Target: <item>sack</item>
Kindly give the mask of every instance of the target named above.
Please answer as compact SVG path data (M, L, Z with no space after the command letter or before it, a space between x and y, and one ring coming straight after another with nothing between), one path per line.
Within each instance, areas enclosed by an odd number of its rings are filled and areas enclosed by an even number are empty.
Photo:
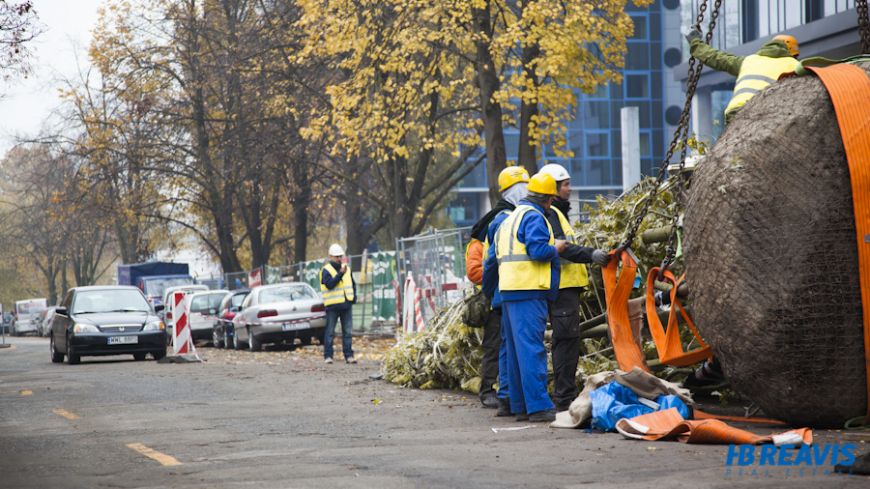
M470 327L484 327L491 311L491 304L489 298L483 293L482 289L474 288L472 292L464 297L464 307L462 315L462 320L464 324Z

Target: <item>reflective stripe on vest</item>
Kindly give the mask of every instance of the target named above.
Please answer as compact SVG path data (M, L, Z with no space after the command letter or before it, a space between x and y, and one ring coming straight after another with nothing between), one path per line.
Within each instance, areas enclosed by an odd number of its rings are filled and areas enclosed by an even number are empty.
M518 240L518 229L524 215L529 212L535 212L543 218L549 231L549 237L548 244L554 245L555 241L551 225L544 216L536 209L527 205L521 205L516 208L501 224L495 236L496 255L499 265L499 290L504 291L531 290L549 290L551 285L551 262L542 262L533 260L528 256L525 244Z
M580 263L575 263L560 257L561 268L560 277L560 289L580 287L585 287L589 283L587 270L585 265ZM559 219L563 231L568 242L574 244L578 244L576 235L573 226L571 226L568 220L560 210L555 207L551 207L551 210L555 212Z
M776 81L781 75L792 72L801 64L796 59L789 57L773 58L754 54L746 57L741 65L739 75L736 81L732 97L725 110L726 115L744 106L750 98Z
M321 290L325 306L337 305L346 302L350 302L354 300L353 284L350 269L342 277L341 281L332 289L328 289L321 279ZM329 262L323 268L331 277L335 277L338 273Z

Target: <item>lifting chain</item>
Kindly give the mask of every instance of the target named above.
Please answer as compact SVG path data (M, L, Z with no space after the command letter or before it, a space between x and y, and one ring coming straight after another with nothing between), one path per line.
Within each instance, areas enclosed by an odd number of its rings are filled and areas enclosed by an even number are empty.
M868 5L867 0L857 0L855 1L858 20L859 33L861 41L861 54L870 54L870 13L868 13Z
M688 71L686 95L685 103L676 129L658 173L655 183L649 195L631 225L625 239L618 249L626 249L630 247L635 238L639 228L658 192L665 178L667 167L677 148L678 143L682 142L679 165L680 170L679 175L681 180L685 163L691 106L703 65L691 55L688 61ZM707 45L711 43L714 30L717 21L722 0L715 0L705 41ZM693 29L700 31L707 8L707 0L701 0L695 23ZM669 239L667 260L674 255L676 250L670 253L676 235L674 231ZM678 217L674 217L674 225Z

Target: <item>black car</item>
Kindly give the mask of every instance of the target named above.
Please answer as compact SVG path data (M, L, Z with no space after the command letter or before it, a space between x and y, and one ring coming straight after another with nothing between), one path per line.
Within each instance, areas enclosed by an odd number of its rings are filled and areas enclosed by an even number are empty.
M66 355L69 364L78 364L82 356L132 354L136 360L144 360L149 352L156 360L166 356L166 338L165 325L156 315L140 290L130 286L88 286L71 288L56 311L51 325L50 340L51 361L55 363L61 363Z
M236 314L240 311L242 303L250 292L250 289L238 289L230 292L221 302L218 309L218 314L213 326L213 343L216 348L224 347L230 349L234 348L234 333L233 320Z

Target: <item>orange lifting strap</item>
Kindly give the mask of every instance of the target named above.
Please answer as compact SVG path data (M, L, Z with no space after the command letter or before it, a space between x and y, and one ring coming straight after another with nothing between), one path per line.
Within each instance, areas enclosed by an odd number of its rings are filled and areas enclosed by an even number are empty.
M670 292L671 306L668 318L667 330L664 329L657 313L654 296L654 287L660 268L656 266L650 270L647 278L645 307L650 331L658 353L661 363L674 366L686 366L694 364L712 356L711 348L701 338L693 322L684 309L677 297L677 290L685 277L684 273L678 280L670 270L663 270L663 278L674 286ZM677 310L701 346L688 352L684 351L681 341L679 327Z
M629 318L628 303L635 279L637 268L637 263L627 251L614 250L610 252L611 258L607 266L602 268L602 277L605 289L606 313L612 342L619 369L628 372L637 366L645 371L649 371L640 348L633 335ZM616 277L620 262L622 263L622 272Z
M849 64L839 64L823 68L806 67L820 78L827 90L834 106L849 167L856 229L861 293L862 301L867 390L867 416L870 417L870 80L864 70L857 66Z

